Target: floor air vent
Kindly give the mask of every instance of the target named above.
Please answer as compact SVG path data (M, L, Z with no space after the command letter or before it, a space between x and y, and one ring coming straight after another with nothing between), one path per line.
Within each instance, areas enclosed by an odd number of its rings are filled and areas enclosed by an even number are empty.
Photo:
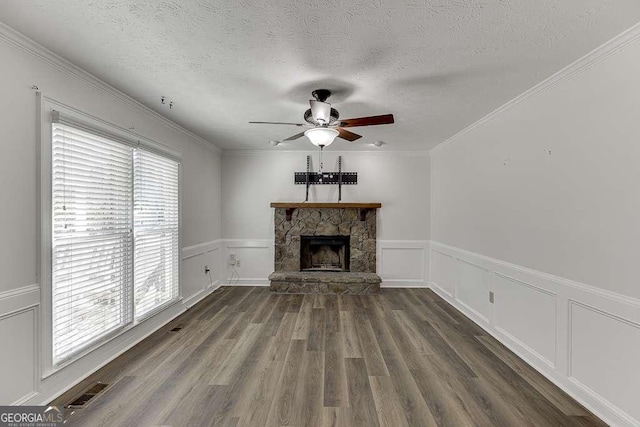
M181 327L176 327L172 329L171 328L171 332L176 332L181 330L183 328Z
M66 407L71 408L81 408L85 405L94 397L103 391L109 385L102 383L97 383L91 387Z

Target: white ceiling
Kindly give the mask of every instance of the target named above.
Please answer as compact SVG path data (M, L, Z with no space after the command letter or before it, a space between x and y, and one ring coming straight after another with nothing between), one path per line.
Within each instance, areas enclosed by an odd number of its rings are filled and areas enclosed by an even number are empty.
M350 129L365 136L354 145L338 139L332 149L372 149L368 143L378 140L386 141L385 150L428 150L640 20L639 0L394 0L277 0L267 1L237 0L92 0L0 0L0 20L8 25L197 134L225 149L273 149L266 141L285 138L298 132L298 128L285 126L251 125L247 121L301 121L314 88L336 89L338 93L329 100L344 118L393 113L397 124ZM312 147L305 138L274 149L308 149ZM174 102L172 111L159 103L161 94Z

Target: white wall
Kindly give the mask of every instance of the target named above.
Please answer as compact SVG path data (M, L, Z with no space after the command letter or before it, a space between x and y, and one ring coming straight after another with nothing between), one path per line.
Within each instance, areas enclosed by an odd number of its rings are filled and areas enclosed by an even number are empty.
M216 148L173 124L81 71L2 26L0 30L0 92L4 100L0 104L2 163L0 170L0 222L2 228L0 244L0 341L9 349L9 343L18 341L20 345L0 354L0 405L18 402L43 403L182 311L209 290L209 281L202 271L205 263L216 264L215 248L221 236L221 156ZM44 380L40 381L40 295L37 259L37 174L36 151L40 140L37 134L36 94L31 85L37 85L45 96L126 129L134 125L136 133L182 151L183 164L182 171L183 246L187 248L186 259L182 266L182 284L184 303L176 305Z
M337 156L342 154L343 172L358 172L358 184L343 186L342 201L381 202L383 207L378 211L378 272L384 280L383 286L425 285L428 270L426 242L429 238L429 158L426 152L340 152L335 148L345 142L337 141L323 155L324 171L337 171ZM267 151L255 152L225 151L223 159L223 227L225 240L231 240L233 245L243 244L239 283L267 283L266 278L273 270L273 259L274 211L269 204L276 201L305 201L305 185L293 185L294 172L306 171L306 155L312 155L312 171L319 168L319 151L287 151L280 146ZM317 186L311 186L309 202L338 201L338 186ZM312 144L301 139L297 144Z
M608 421L618 425L640 425L638 398L640 391L640 289L638 282L640 227L640 199L638 189L640 178L640 115L640 32L638 28L616 39L432 151L432 211L431 284L434 289ZM495 291L495 304L489 304L488 291Z
M640 239L640 198L638 194L640 146L640 125L638 113L640 102L640 42L635 43L554 87L504 112L433 153L433 223L432 238L438 241L638 298L640 294L636 267L639 259L636 248Z
M337 171L337 156L342 155L343 172L358 172L358 185L343 185L342 202L382 202L382 208L378 212L378 238L401 240L428 240L429 196L429 162L426 153L404 152L336 152L329 149L323 154L325 171ZM271 151L257 152L225 151L223 170L223 209L224 238L237 239L253 239L269 238L273 236L273 210L270 206L270 202L287 201L305 201L305 185L293 185L294 172L306 171L306 155L312 155L312 170L317 171L319 166L319 151L299 152L284 151L275 146ZM338 202L338 185L315 185L310 188L310 202ZM310 144L306 139L296 142L300 144ZM337 140L334 145L346 143Z

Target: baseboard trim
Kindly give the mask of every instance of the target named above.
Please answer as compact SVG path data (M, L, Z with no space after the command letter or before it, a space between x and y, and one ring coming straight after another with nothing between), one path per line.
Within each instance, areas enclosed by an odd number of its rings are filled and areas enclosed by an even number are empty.
M36 397L40 393L36 392L31 392L18 400L12 403L11 406L19 406L23 405L32 399Z
M257 278L249 278L247 279L243 279L227 280L223 286L269 286L271 282L267 279Z
M418 280L392 279L390 280L383 280L381 284L381 288L429 288L428 284L423 281Z
M220 281L218 280L212 283L212 285L207 287L207 288L200 291L183 300L183 305L188 309L192 307L208 296L210 294L216 290L221 287Z

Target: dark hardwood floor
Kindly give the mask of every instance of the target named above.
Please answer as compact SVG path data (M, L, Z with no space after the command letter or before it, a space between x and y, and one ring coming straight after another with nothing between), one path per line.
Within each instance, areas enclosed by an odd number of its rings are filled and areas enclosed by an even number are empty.
M264 287L224 287L51 403L66 404L96 381L108 383L110 387L69 416L69 425L106 426L144 426L148 425L195 426L205 425L226 426L310 426L314 425L343 426L597 426L603 423L472 322L427 289L385 289L377 296L298 295L273 295ZM178 333L170 331L177 326L183 327Z

